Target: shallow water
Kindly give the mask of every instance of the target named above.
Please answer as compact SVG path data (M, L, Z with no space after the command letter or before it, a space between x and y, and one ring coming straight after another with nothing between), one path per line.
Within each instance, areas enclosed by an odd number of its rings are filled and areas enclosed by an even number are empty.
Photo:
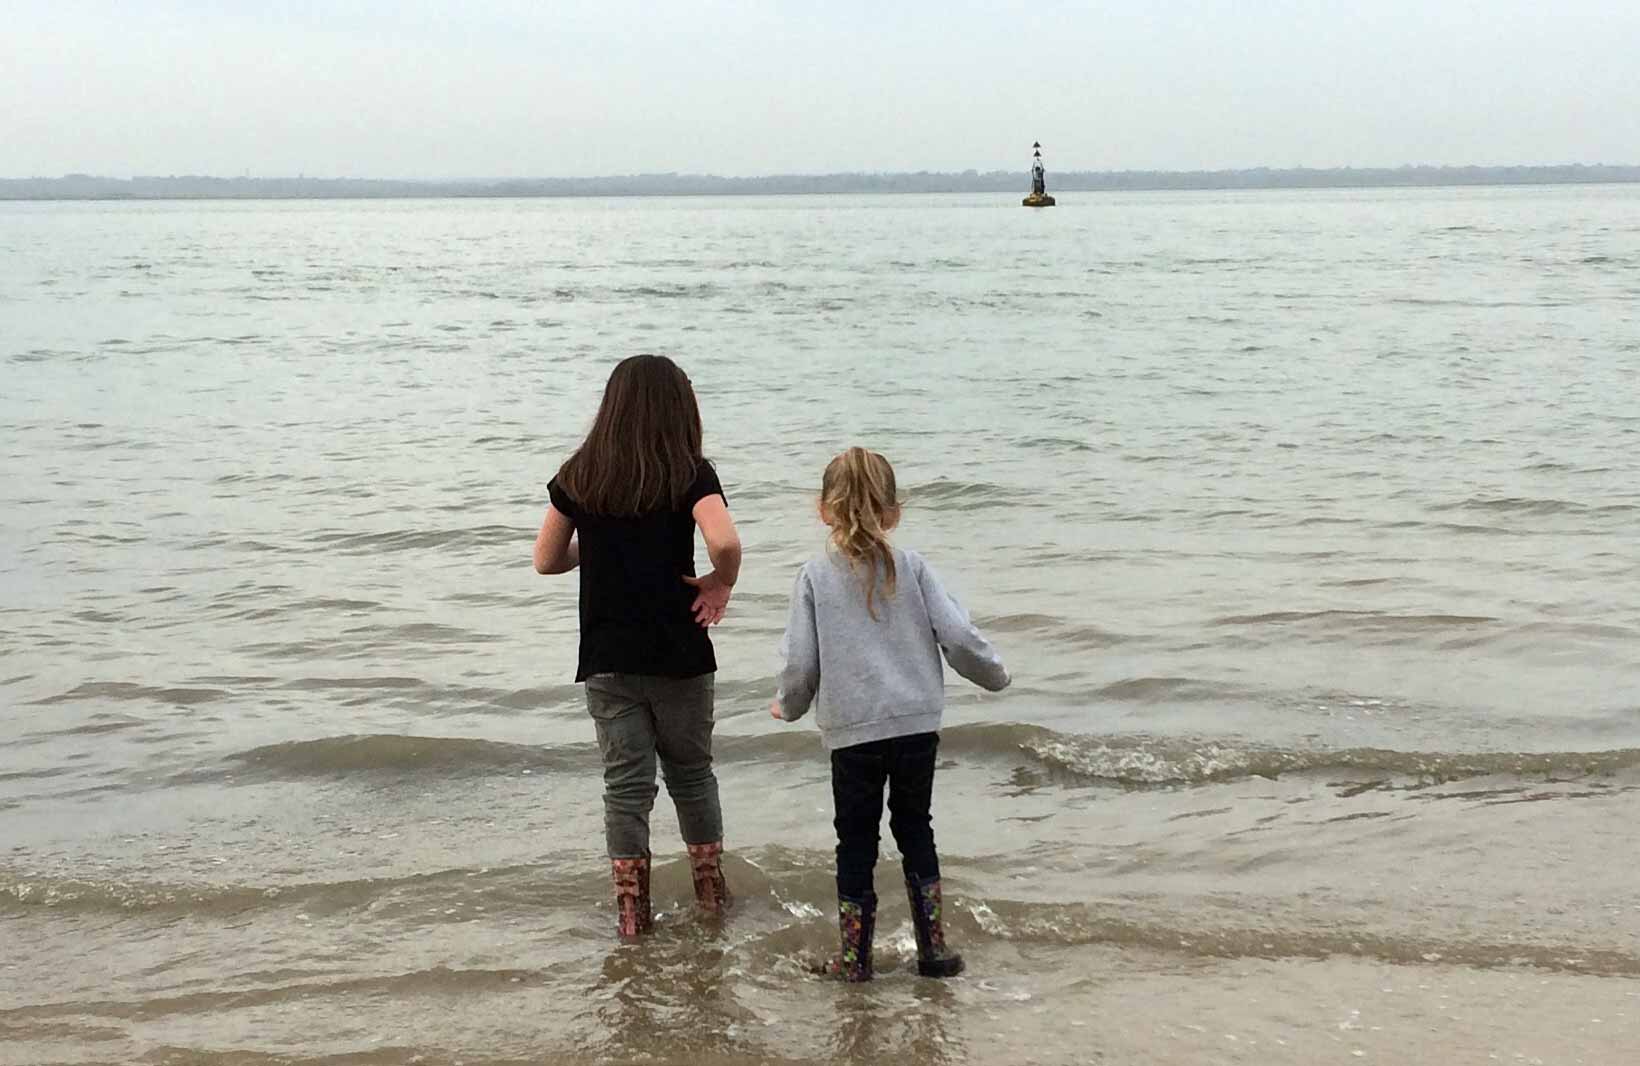
M1640 255L1640 188L1599 188L1074 196L1049 213L986 197L0 205L0 704L0 1062L1048 1062L1309 1063L1322 1061L1624 1063L1640 1035L1640 886L1629 860L1640 810ZM547 478L585 426L611 362L639 349L675 354L695 378L717 464L749 548L745 578L719 639L719 755L738 908L722 928L695 918L671 812L657 811L659 934L638 948L612 944L596 755L574 673L575 585L528 569ZM927 553L1003 649L1018 682L996 698L954 685L935 804L953 931L972 973L945 986L916 979L892 851L879 870L881 979L868 989L834 989L802 975L831 937L828 773L810 724L780 728L764 714L790 580L822 536L809 503L826 458L851 441L887 451L910 495L902 542Z

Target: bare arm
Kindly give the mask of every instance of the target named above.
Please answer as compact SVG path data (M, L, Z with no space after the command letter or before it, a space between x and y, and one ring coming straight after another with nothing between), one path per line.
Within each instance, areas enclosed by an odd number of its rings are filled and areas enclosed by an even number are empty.
M692 514L701 531L715 573L724 584L731 587L737 582L742 558L742 545L724 499L721 495L714 494L701 499L694 507Z
M692 607L697 621L703 626L715 624L722 618L739 575L742 556L741 542L723 496L715 494L702 498L693 508L692 515L701 531L713 568L712 572L700 577L682 577L686 583L697 589L698 594Z
M574 535L575 529L570 519L549 505L534 547L533 559L536 572L543 575L568 573L579 565L579 545Z

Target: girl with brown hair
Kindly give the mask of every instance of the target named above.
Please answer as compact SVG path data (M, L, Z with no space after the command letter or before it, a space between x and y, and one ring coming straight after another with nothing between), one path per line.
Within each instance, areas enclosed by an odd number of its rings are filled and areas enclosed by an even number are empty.
M676 809L692 870L696 900L703 912L720 916L730 899L722 868L723 830L717 783L712 764L714 652L707 628L722 620L740 569L741 547L717 473L702 454L702 427L697 401L688 378L672 359L642 354L620 362L608 380L600 407L584 443L567 459L549 485L550 503L534 547L534 566L541 575L579 570L580 643L576 681L583 682L605 769L605 831L616 901L618 936L632 940L651 929L649 815L658 792L655 780L657 761ZM713 571L695 576L695 529L700 529Z

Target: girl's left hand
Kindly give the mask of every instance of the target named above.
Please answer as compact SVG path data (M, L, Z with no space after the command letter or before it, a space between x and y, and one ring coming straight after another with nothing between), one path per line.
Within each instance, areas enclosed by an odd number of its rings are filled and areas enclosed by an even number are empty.
M732 586L724 583L714 571L701 577L684 576L681 580L697 590L697 595L691 607L697 623L704 627L717 624L722 620L732 594Z
M772 718L779 721L784 721L781 704L777 698L771 702L769 710Z

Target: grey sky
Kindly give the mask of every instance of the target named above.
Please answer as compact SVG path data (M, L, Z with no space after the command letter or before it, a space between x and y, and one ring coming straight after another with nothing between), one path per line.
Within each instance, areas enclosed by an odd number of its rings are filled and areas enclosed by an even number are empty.
M581 0L338 0L257 4L227 0L8 0L0 34L0 176L185 173L383 177L567 176L660 171L732 174L1025 167L1032 139L1044 141L1051 166L1060 170L1490 163L1640 163L1640 3L1629 0L1108 0L1101 3L812 0L656 0L622 5Z

